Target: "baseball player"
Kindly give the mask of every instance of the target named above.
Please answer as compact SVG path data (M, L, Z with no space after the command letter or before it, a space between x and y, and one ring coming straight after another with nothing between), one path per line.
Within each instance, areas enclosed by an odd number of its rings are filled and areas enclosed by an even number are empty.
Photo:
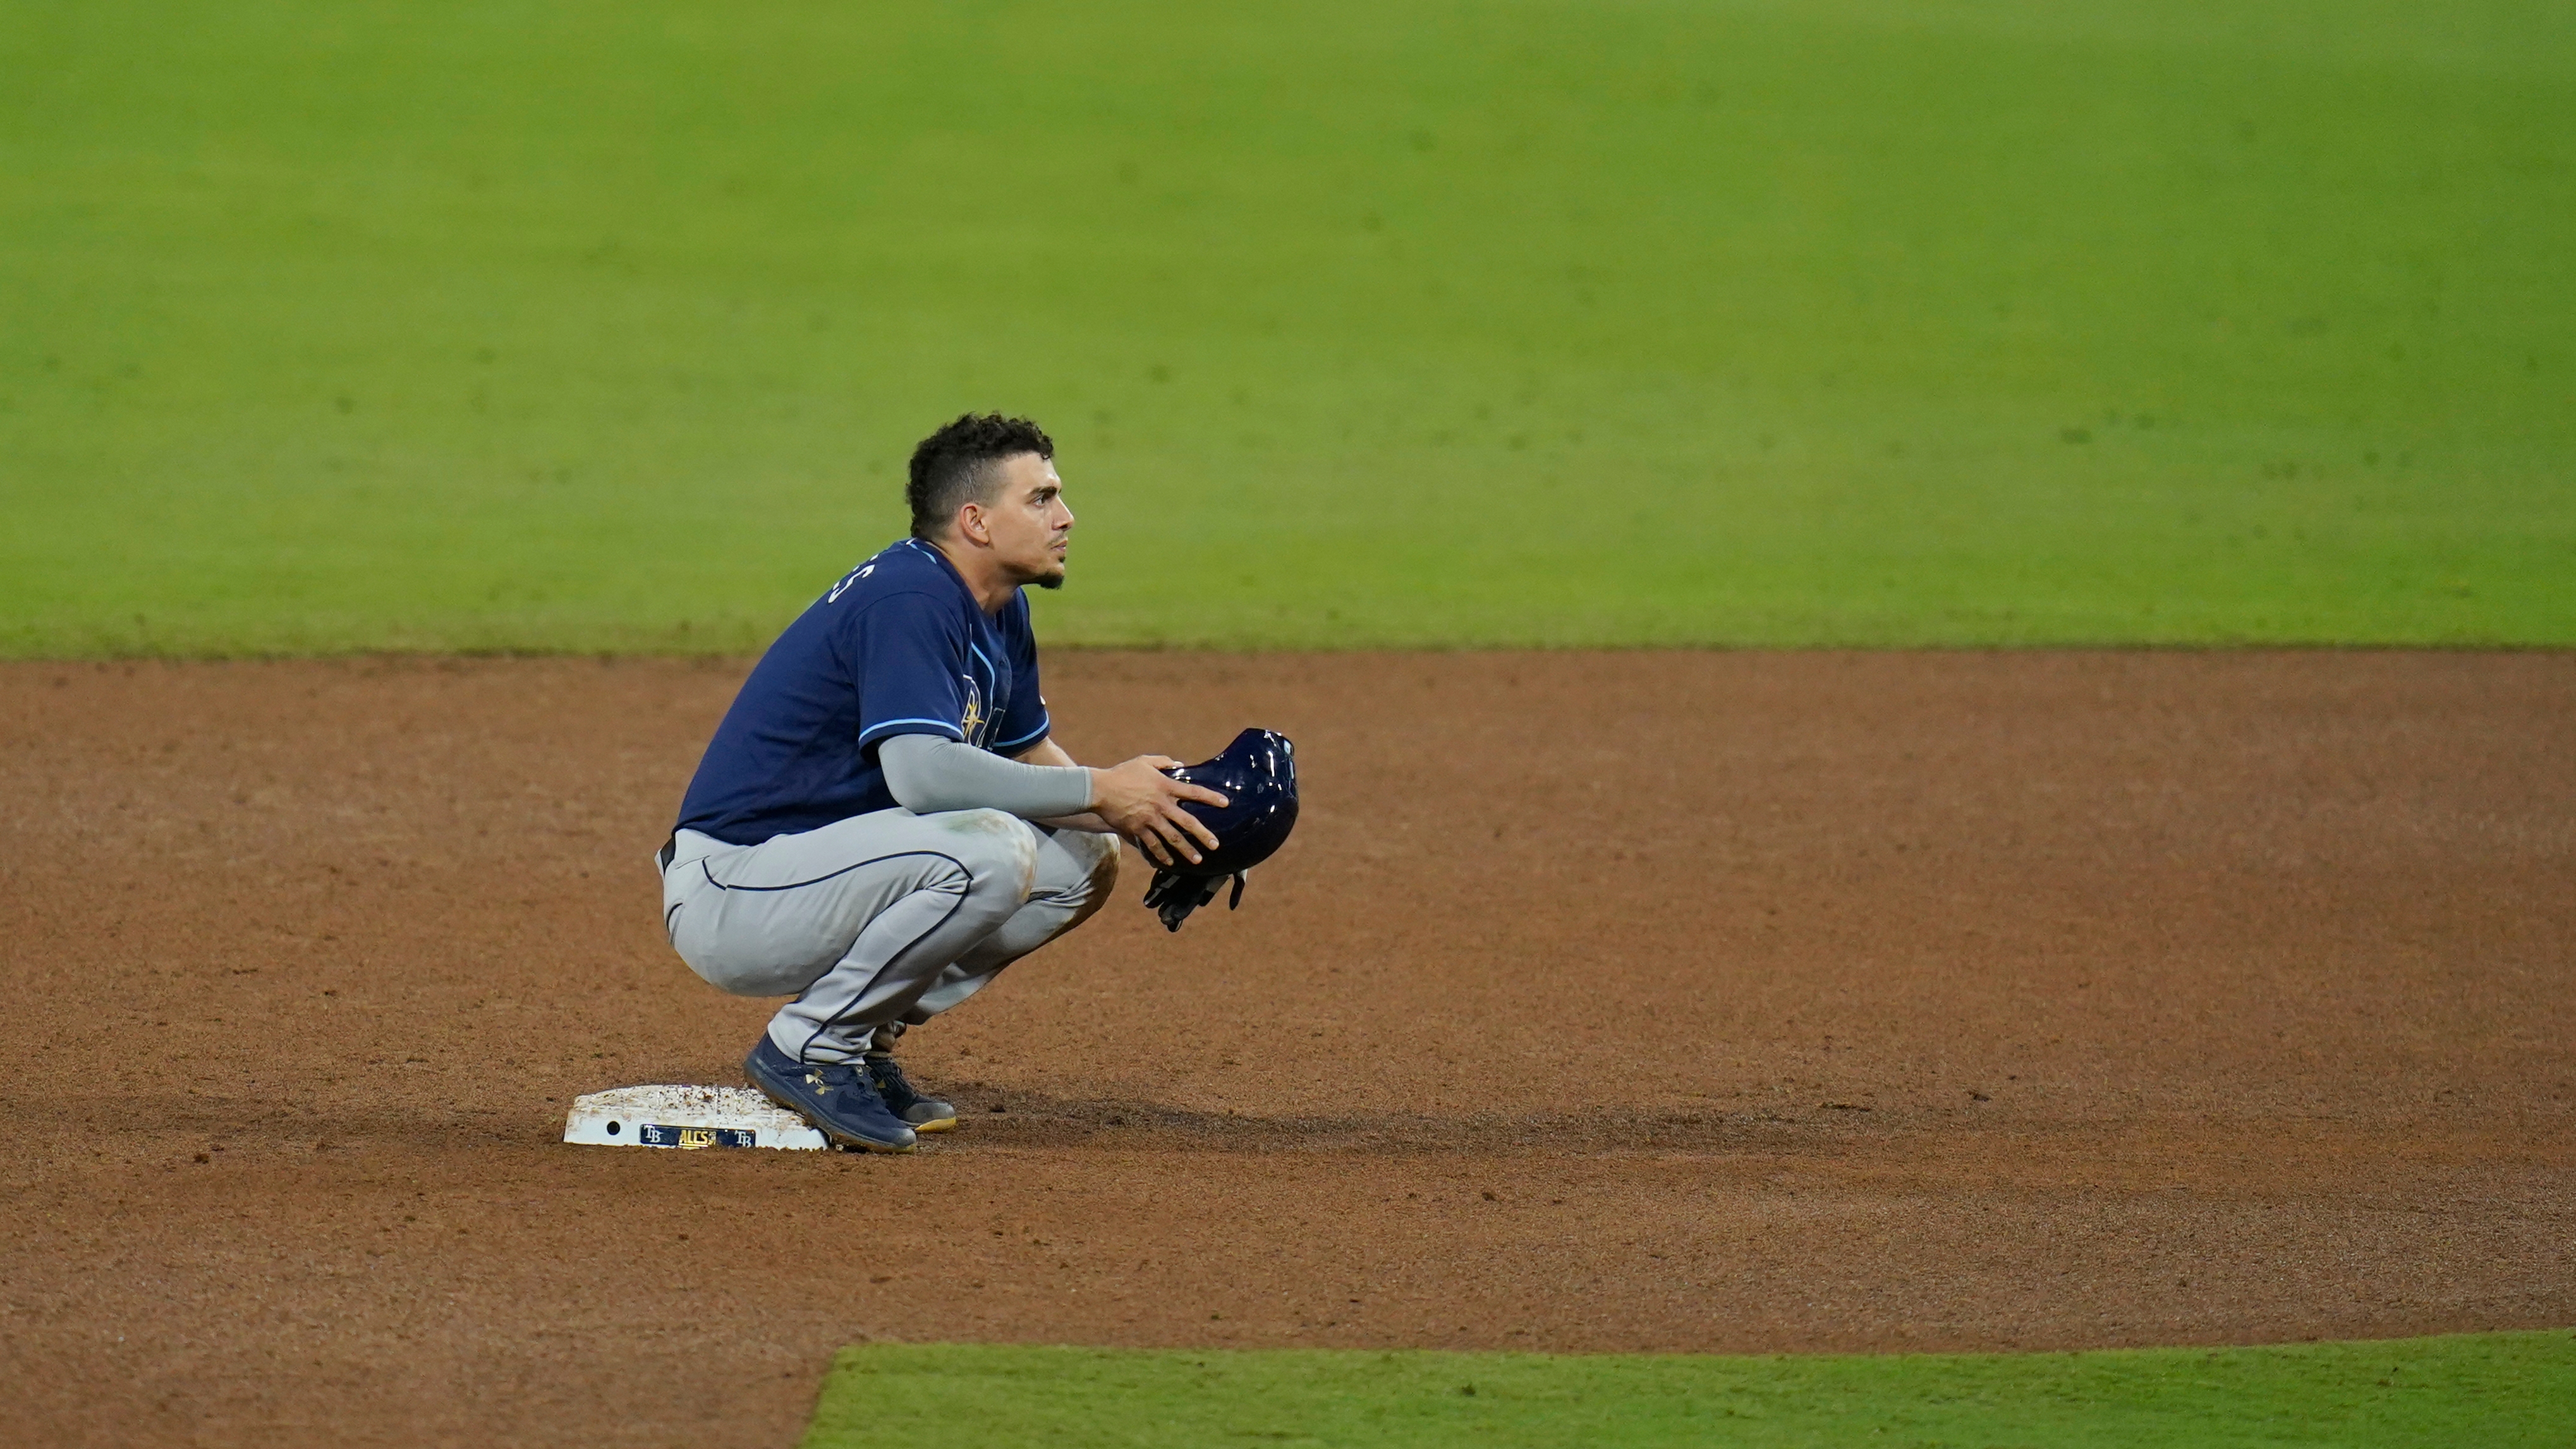
M1027 419L968 414L937 430L913 452L907 490L913 533L847 572L793 622L756 664L719 726L684 797L676 830L660 852L667 936L704 980L732 994L788 997L744 1063L749 1082L847 1148L912 1152L919 1134L954 1127L954 1107L913 1088L890 1054L904 1032L965 1001L1007 966L1088 919L1113 889L1122 836L1160 867L1197 863L1220 842L1183 802L1224 807L1225 795L1166 775L1181 762L1151 754L1108 768L1081 767L1052 740L1024 586L1060 587L1073 525L1047 435Z

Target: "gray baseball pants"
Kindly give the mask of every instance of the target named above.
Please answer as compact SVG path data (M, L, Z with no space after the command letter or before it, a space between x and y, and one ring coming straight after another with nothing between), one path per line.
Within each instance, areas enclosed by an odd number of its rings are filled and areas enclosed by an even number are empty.
M769 1038L793 1060L854 1063L883 1030L889 1038L963 1002L1010 964L1079 924L1104 904L1116 880L1119 844L1114 836L1042 827L995 809L916 814L891 808L749 846L732 845L695 831L679 831L663 877L666 930L679 955L702 979L734 995L794 997L768 1023Z

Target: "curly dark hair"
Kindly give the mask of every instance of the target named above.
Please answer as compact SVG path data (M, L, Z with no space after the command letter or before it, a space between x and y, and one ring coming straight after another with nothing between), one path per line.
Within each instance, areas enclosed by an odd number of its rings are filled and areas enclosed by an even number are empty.
M1031 420L993 413L960 415L924 439L911 455L906 496L910 509L912 535L929 541L950 524L960 507L968 501L989 502L995 479L994 464L1027 452L1052 460L1053 440Z

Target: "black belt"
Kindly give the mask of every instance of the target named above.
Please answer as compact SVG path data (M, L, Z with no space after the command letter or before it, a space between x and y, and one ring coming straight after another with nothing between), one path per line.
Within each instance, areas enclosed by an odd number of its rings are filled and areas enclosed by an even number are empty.
M670 868L676 853L676 834L655 853L658 867L665 872Z

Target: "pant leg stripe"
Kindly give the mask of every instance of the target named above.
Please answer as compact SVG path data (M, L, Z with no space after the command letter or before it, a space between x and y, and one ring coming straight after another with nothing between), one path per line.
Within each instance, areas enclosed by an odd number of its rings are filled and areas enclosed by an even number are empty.
M890 953L850 995L848 1001L817 1025L800 1046L796 1054L799 1062L815 1040L832 1029L864 1000L877 981L909 951L945 926L963 906L974 885L975 877L964 865L950 857L940 856L956 866L967 884L958 891L947 911L903 946ZM917 890L906 896L905 901L923 892ZM890 910L900 906L904 902L898 901ZM928 852L914 852L909 854L933 854ZM861 935L866 934L863 926Z

